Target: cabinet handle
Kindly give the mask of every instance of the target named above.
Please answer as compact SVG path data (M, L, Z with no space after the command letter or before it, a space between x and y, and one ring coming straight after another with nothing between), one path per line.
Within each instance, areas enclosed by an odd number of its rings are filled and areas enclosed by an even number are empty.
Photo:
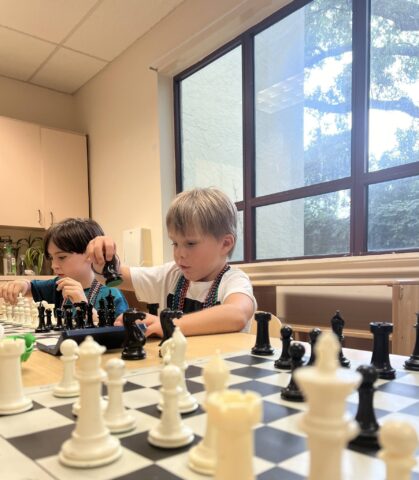
M53 225L54 221L53 213L54 212L50 211L50 225Z
M36 210L38 211L38 223L41 225L42 224L41 219L41 211L40 209Z

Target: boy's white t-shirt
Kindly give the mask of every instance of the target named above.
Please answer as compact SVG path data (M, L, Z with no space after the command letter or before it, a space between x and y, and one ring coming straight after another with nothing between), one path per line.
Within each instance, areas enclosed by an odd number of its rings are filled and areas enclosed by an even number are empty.
M159 266L151 267L130 267L130 272L133 285L137 299L151 303L159 303L161 309L171 307L168 303L168 296L174 294L178 280L182 276L182 272L175 262L170 262ZM228 296L234 293L242 293L250 297L253 300L255 311L257 306L252 287L249 277L245 273L239 269L231 267L222 277L218 290L218 302L222 304ZM195 304L199 311L199 304L204 302L213 282L195 282L191 281L186 295L185 304ZM243 331L246 331L250 325L250 318L248 323ZM185 309L185 313L189 313L197 310L189 310Z

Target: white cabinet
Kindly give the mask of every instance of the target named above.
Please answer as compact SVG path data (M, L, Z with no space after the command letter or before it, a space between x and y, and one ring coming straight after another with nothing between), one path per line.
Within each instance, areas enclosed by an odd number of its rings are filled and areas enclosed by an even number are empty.
M86 136L41 127L41 149L44 166L44 175L45 197L44 205L45 219L44 224L45 228L68 217L89 217L88 194L88 174L86 148Z
M69 217L89 217L87 156L86 149L86 137L80 134L53 129L0 116L0 225L39 228L48 228L51 224Z
M40 144L40 127L34 124L22 122L4 117L0 117L0 210L0 225L35 227L42 227L42 217L44 192L43 175L43 167Z

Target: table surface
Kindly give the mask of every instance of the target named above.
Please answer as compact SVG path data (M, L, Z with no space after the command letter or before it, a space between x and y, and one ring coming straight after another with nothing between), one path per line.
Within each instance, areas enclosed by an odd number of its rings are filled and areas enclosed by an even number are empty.
M250 349L255 345L255 335L244 333L230 333L223 334L188 337L186 361L213 355L218 350L223 354ZM28 361L22 364L22 378L24 387L30 387L55 383L59 382L62 376L63 368L60 358L43 352L34 351ZM127 370L157 366L162 362L159 356L159 339L149 339L145 345L146 359L125 362ZM369 364L371 357L371 351L345 349L344 351L351 352L350 357ZM394 368L401 368L406 357L391 354L391 362ZM102 357L102 367L110 358L120 358L121 351L105 353ZM274 337L270 343L275 350L275 354L281 354L281 341Z

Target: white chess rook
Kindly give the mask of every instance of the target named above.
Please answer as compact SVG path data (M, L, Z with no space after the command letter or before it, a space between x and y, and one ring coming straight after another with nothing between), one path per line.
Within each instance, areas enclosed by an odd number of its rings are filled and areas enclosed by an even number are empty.
M216 447L217 451L217 459L215 480L225 480L229 479L254 480L253 464L254 442L252 428L262 420L262 401L260 395L255 392L242 392L238 390L226 390L213 393L209 396L207 403L207 410L209 417L209 423L214 425L217 431Z
M178 401L178 397L181 391L179 384L182 375L180 369L176 365L168 364L163 367L160 375L161 387L160 391L163 397L163 405L161 418L159 424L149 431L148 442L155 446L163 448L176 448L190 444L194 438L192 430L183 424L179 411Z
M356 422L348 420L345 416L345 399L360 383L362 378L359 373L338 367L338 354L340 347L335 334L331 332L324 332L319 338L315 347L316 357L315 366L297 369L294 374L296 381L305 395L308 405L308 411L303 415L300 426L307 435L307 440L310 456L309 480L341 480L342 470L342 453L348 442L358 434L359 428Z
M191 449L189 453L188 466L193 470L205 475L214 475L216 467L216 431L215 426L207 421L206 432L202 441ZM201 405L207 410L207 402L210 394L219 391L223 391L226 387L229 372L226 364L219 352L203 367L203 374L206 391L206 401Z
M379 432L379 438L382 449L379 453L379 457L385 462L387 471L386 480L410 480L412 475L412 469L416 464L415 453L418 443L418 439L416 431L414 427L406 422L398 420L388 420L382 426Z
M78 396L80 392L79 382L74 378L75 362L77 358L78 348L77 343L71 339L66 339L60 346L60 350L62 354L61 359L63 363L63 376L61 381L53 390L53 395L57 397L65 397L65 398Z
M25 349L25 341L22 339L13 339L5 338L0 341L0 415L9 415L23 412L31 409L33 405L32 400L23 395L23 390L20 357Z
M82 468L90 468L108 464L119 458L122 452L119 440L111 435L104 422L100 403L101 393L101 385L106 373L100 368L101 355L106 349L96 343L91 336L87 336L79 349L78 369L76 375L80 383L80 409L75 430L69 440L65 441L59 454L59 460L66 466Z
M199 405L196 399L190 393L187 389L185 377L185 372L187 368L187 364L185 361L187 342L186 338L181 331L179 327L175 327L172 337L165 341L162 346L161 349L162 356L169 355L171 363L179 367L181 374L180 384L181 392L178 398L179 410L182 413L189 413L195 411ZM157 409L162 410L162 405L160 402Z
M108 376L106 383L108 390L108 403L104 415L105 424L112 433L119 433L128 431L133 429L136 425L134 417L127 412L123 404L123 385L127 382L123 378L125 366L124 360L115 358L108 361L105 368Z

